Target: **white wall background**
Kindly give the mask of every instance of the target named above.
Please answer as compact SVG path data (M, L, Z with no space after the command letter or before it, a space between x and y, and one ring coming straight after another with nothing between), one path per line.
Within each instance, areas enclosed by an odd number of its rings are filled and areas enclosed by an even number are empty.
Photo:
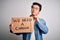
M0 40L20 40L23 38L21 36L23 35L19 35L19 36L13 34L9 32L9 25L11 22L11 17L15 17L28 16L31 14L31 6L33 2L40 2L38 3L42 4L43 7L41 13L39 14L39 18L40 17L46 20L47 25L49 29L49 32L47 34L43 34L43 39L46 40L60 40L60 17L59 19L60 15L60 0L0 0Z

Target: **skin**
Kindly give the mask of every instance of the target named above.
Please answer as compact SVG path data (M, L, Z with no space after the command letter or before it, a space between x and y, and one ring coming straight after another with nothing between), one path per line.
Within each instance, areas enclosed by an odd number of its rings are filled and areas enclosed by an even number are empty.
M31 14L32 16L35 21L40 21L38 19L38 15L40 11L39 10L39 6L37 5L33 5L33 8L31 8Z

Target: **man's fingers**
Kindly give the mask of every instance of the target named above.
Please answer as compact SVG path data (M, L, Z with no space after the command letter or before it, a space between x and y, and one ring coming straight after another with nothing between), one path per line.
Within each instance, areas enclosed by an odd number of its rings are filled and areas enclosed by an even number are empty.
M11 23L9 26L10 30L12 26L12 25Z
M11 25L12 24L8 25L11 26Z

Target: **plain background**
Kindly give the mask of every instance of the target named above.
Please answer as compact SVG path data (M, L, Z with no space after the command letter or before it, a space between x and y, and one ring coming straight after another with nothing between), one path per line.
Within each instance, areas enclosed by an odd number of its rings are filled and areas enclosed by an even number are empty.
M33 2L37 2L41 4L42 4L42 9L39 15L39 17L45 19L47 25L49 29L49 32L47 34L43 34L43 40L60 40L60 17L59 19L60 15L60 0L0 0L0 40L21 40L22 39L22 35L17 36L17 35L10 33L9 26L9 25L11 22L11 18L14 17L24 17L22 16L26 17L30 15L31 13L31 6Z

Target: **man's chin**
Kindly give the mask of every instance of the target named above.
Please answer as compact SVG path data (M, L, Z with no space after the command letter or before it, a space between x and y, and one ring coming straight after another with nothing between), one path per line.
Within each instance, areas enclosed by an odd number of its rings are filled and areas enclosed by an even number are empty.
M33 14L33 16L38 16L34 14Z
M37 16L34 14L32 14L32 16Z

